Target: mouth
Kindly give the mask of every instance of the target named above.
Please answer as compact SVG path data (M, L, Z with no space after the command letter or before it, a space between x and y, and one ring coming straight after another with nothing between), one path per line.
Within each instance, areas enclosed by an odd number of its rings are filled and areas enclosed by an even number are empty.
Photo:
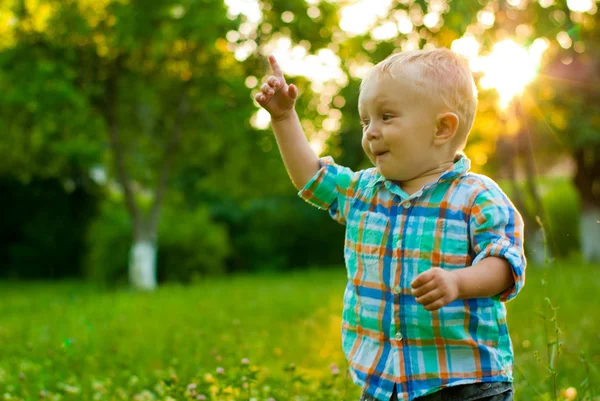
M384 155L390 152L388 151L382 151L380 152L373 152L374 157L376 157L376 158Z

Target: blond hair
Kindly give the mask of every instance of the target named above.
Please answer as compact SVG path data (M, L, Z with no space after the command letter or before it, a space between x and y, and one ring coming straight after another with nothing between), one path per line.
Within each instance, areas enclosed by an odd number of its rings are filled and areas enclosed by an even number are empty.
M361 83L361 91L366 81L375 76L381 77L385 72L394 77L392 69L417 63L421 68L421 75L417 81L413 83L418 92L428 97L436 98L445 106L458 115L459 119L459 124L453 141L458 151L463 149L472 126L477 106L477 89L466 59L446 48L439 48L430 50L419 50L407 51L394 54L377 64Z

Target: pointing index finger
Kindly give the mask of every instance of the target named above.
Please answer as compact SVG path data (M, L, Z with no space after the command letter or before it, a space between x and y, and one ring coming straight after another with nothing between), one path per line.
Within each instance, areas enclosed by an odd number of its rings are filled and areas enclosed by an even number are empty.
M285 82L285 79L282 71L274 56L270 55L268 59L269 59L270 65L274 75L279 78L283 79Z

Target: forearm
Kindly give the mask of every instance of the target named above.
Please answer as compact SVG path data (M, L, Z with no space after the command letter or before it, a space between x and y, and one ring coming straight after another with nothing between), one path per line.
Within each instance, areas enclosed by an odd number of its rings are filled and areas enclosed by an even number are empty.
M496 257L487 257L475 265L462 269L452 270L458 280L458 298L464 299L469 298L490 297L500 293L514 285L514 279L511 268L507 260Z
M320 169L319 158L312 149L303 130L298 116L293 108L287 117L271 122L271 123L282 158L292 182L297 189L302 189L316 173Z

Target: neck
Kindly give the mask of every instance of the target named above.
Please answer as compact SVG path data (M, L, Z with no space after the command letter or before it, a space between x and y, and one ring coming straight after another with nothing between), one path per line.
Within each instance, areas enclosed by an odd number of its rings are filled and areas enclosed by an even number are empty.
M426 171L418 176L409 180L399 181L393 181L397 184L409 195L411 195L419 190L428 184L436 182L443 173L453 166L454 161L447 161L441 163L435 167Z

